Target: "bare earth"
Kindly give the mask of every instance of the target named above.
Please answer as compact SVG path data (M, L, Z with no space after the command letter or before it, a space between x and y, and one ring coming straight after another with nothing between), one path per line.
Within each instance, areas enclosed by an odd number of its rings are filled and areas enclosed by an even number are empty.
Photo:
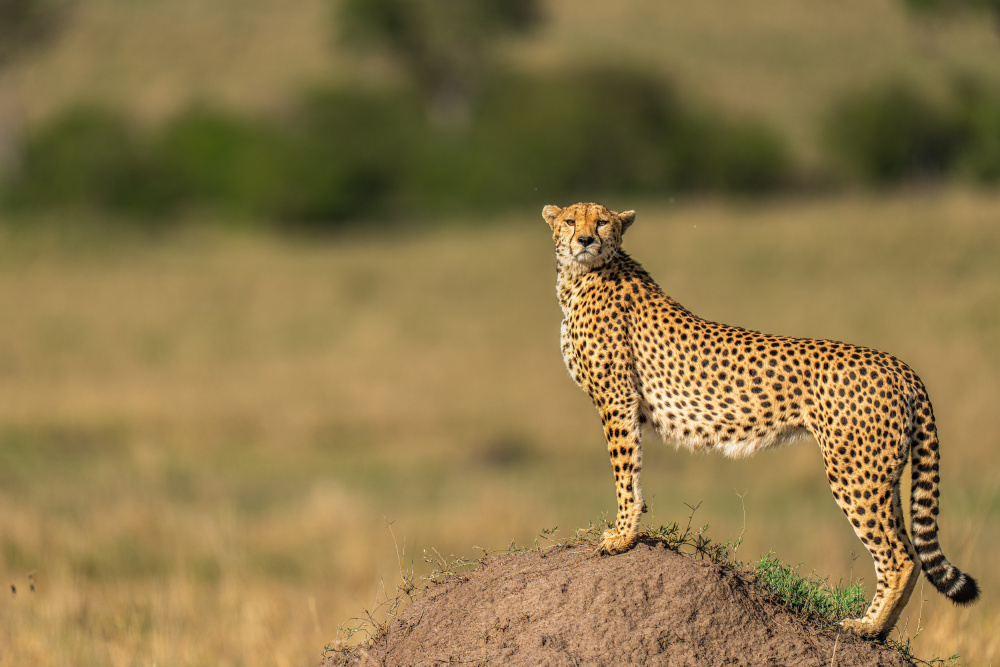
M592 546L574 546L488 558L473 571L431 588L423 597L406 609L380 640L352 652L327 655L321 667L393 665L633 665L781 667L836 666L872 667L912 665L900 652L859 639L845 631L823 631L807 627L799 617L775 603L752 582L753 576L675 553L658 544L641 543L630 552L612 557L594 556Z

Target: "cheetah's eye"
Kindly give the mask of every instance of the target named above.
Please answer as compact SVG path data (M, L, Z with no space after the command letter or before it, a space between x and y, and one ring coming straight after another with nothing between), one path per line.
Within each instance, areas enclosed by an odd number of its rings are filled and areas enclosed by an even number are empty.
M599 227L604 226L610 221L602 219L601 219L599 220L598 220L597 224Z
M564 221L567 226L573 227L575 224L575 220L571 219L568 219Z

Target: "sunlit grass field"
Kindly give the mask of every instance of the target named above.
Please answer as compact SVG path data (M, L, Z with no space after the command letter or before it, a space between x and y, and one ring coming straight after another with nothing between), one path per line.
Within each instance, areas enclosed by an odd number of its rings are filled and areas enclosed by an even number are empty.
M0 665L314 665L342 622L372 607L380 591L395 589L401 560L420 574L424 550L470 555L533 540L544 527L566 534L614 509L613 481L597 415L562 367L549 231L535 210L435 227L401 223L376 232L312 238L198 228L157 236L113 236L84 223L57 233L44 220L0 227L0 574ZM1000 235L1000 195L946 190L900 194L881 201L860 195L806 202L739 203L610 201L609 206L639 210L624 244L677 300L704 317L777 333L840 339L885 349L906 360L928 384L942 437L942 545L950 558L981 581L982 603L956 610L929 586L919 585L894 637L911 640L917 657L961 655L965 665L984 665L1000 656L1000 588L994 570L1000 542ZM736 558L752 561L771 550L806 574L874 581L872 563L830 496L813 442L738 462L680 452L647 436L644 481L652 525L685 519L692 512L717 540L744 535Z

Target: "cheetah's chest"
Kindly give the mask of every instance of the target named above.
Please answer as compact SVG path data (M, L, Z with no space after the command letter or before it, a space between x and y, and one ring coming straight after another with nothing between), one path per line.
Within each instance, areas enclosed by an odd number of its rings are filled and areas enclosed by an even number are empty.
M571 339L568 333L568 328L566 319L564 317L560 327L560 339L562 358L570 374L579 386L580 382L575 373L575 363L574 358L575 354Z

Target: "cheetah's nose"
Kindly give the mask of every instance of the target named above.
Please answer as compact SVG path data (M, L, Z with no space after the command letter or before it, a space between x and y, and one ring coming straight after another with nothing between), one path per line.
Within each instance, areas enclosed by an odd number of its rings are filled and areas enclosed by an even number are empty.
M593 244L595 239L591 236L580 236L577 240L580 245L584 247L587 247Z

